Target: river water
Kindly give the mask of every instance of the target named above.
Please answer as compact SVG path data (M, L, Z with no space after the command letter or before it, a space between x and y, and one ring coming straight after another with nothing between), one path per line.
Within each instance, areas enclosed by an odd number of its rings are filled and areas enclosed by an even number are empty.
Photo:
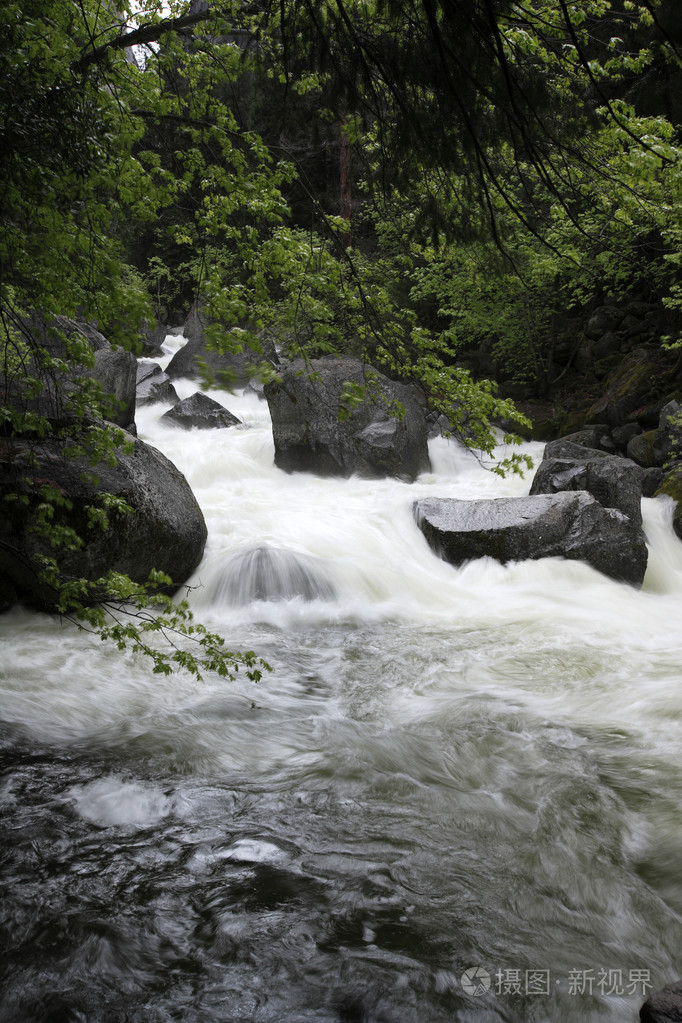
M668 501L643 501L651 560L642 591L608 580L582 564L553 560L504 566L482 559L456 570L435 558L415 524L411 504L420 497L525 495L530 481L497 479L461 448L440 438L431 444L433 471L414 482L323 479L275 470L267 405L250 394L214 394L244 421L243 428L187 432L160 424L161 405L138 410L139 434L165 452L187 476L206 515L210 542L189 596L197 617L226 636L234 649L254 649L274 666L260 683L152 675L146 662L54 620L17 609L0 619L3 858L2 938L6 951L0 1010L2 1021L182 1021L461 1023L586 1020L633 1023L645 995L682 975L681 752L682 545L672 534Z

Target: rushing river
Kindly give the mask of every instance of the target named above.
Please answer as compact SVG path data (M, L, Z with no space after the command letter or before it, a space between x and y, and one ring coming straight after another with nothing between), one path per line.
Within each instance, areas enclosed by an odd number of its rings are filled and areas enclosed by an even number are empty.
M275 668L258 683L153 675L146 662L56 621L17 609L0 619L3 772L0 799L4 822L2 934L4 949L1 1021L325 1023L503 1023L595 1021L633 1023L646 993L682 976L682 875L679 852L682 805L682 544L673 536L666 500L643 502L651 560L642 592L611 581L582 564L554 560L505 566L481 559L456 570L433 556L412 517L417 497L526 495L529 481L497 479L458 446L439 439L431 445L433 471L415 482L325 479L275 470L267 405L250 394L216 394L245 424L226 430L186 432L160 424L161 405L138 411L139 434L166 453L188 477L207 518L210 540L190 597L196 615L238 649L254 649Z

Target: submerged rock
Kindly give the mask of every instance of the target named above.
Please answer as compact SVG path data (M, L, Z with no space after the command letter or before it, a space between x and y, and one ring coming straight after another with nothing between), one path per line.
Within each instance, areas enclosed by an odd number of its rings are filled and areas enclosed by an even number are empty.
M280 380L267 382L265 392L272 418L276 465L287 471L307 471L324 475L413 478L430 467L427 444L427 429L423 413L408 387L392 381L354 358L327 358L306 363L299 359L282 368ZM398 413L397 403L405 410L402 419ZM362 395L357 394L357 388L366 388Z
M219 580L208 590L211 601L237 606L247 605L257 600L268 601L290 600L298 597L305 601L322 600L332 600L336 597L335 589L327 574L323 563L313 557L265 545L231 555L224 564Z
M503 563L552 557L583 561L609 577L639 586L643 580L647 563L647 548L642 530L619 510L604 507L588 493L581 491L516 498L466 501L450 499L430 499L414 502L415 518L432 548L445 560L456 566L474 558L491 557Z
M196 393L176 404L161 416L162 421L167 421L185 429L197 428L202 429L225 428L241 424L240 420L221 404L201 392Z

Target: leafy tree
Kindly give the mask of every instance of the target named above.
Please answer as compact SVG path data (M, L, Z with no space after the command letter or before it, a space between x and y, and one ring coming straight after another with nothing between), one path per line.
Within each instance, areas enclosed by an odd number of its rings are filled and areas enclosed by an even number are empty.
M172 116L191 120L187 98L161 92L157 76L127 59L120 24L107 7L97 3L62 4L51 0L36 0L30 4L7 3L0 12L0 98L2 109L0 216L0 339L3 354L2 377L3 472L2 515L5 527L17 514L31 517L40 551L30 566L54 608L120 644L127 643L151 656L157 672L178 663L196 673L210 669L229 676L242 665L256 679L262 666L253 655L229 652L222 639L194 623L186 603L171 603L164 593L171 581L156 574L142 587L112 573L105 580L64 579L59 569L61 553L83 546L82 530L74 527L69 500L42 481L36 470L40 446L50 441L68 458L85 458L93 466L113 458L126 436L104 420L110 413L109 399L87 382L94 354L82 334L43 328L64 316L99 323L113 343L134 348L142 317L151 317L151 302L142 281L125 262L126 224L150 222L179 194L210 176L214 199L202 204L207 232L218 215L220 174L230 175L225 193L237 193L231 207L257 202L261 208L269 201L241 155L224 143L231 126L214 118L211 129L224 163L210 169L190 151L183 153L183 173L175 178L142 143L148 118ZM127 512L106 496L84 509L88 528L106 529L109 514ZM159 8L149 15L148 38L158 38L164 23ZM17 555L5 529L0 554L4 569ZM153 641L162 636L172 643L168 650ZM256 163L263 161L255 139Z

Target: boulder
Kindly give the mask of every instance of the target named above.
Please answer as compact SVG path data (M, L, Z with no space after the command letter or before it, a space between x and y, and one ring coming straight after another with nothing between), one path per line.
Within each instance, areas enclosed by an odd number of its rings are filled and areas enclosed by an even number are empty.
M628 459L617 457L607 457L583 461L555 458L543 461L537 469L530 490L531 495L556 493L566 491L587 491L605 507L618 509L640 527L642 523L641 504L644 469Z
M169 327L164 324L158 324L154 326L143 324L142 334L138 348L139 355L143 357L158 358L163 354L162 349L166 336L171 332Z
M607 458L611 457L610 453L599 449L585 446L581 444L573 442L567 437L548 442L545 447L543 454L543 460L554 459L570 459L574 461L589 461L599 458Z
M264 382L260 379L255 377L250 379L245 388L245 393L253 394L261 401L265 401Z
M612 439L618 450L625 453L630 442L635 437L642 434L643 430L640 424L635 422L628 422L622 426L614 428L611 432Z
M86 375L100 383L104 392L113 399L107 415L108 420L125 429L132 427L135 419L136 401L136 379L137 361L134 355L121 349L108 349L95 350L95 367L86 371Z
M79 388L81 379L94 380L110 398L102 407L86 413L86 421L92 422L99 415L104 414L108 420L125 429L134 424L136 359L134 355L121 349L113 349L104 336L91 324L78 322L59 316L48 322L35 315L20 323L20 330L26 340L26 355L14 374L0 375L6 401L16 409L44 417L53 425L73 424L82 421L82 415L72 406L72 396ZM65 372L47 372L41 366L37 349L42 349L52 358L63 360L69 366ZM42 388L37 395L26 394L25 387L26 376L36 375L42 382ZM94 359L94 365L89 366L82 362L88 352Z
M200 392L195 392L193 395L179 402L162 415L161 419L172 423L186 429L197 428L201 429L224 428L241 424L240 420L218 402Z
M663 469L656 467L650 467L644 469L642 480L642 496L645 498L652 498L656 496L657 492L665 477Z
M34 556L46 553L56 556L62 579L83 577L94 582L111 570L129 575L137 583L146 581L152 568L169 574L176 587L189 577L201 560L207 535L203 515L184 476L165 456L149 445L128 435L131 451L117 450L114 466L102 462L93 468L87 459L69 456L63 441L53 439L34 444L24 439L3 441L0 450L0 467L5 491L25 494L28 504L4 503L0 507L0 577L4 576L5 589L13 585L19 597L50 609L55 594L39 584L31 567ZM74 551L53 549L33 532L41 501L38 488L48 486L69 503L56 506L52 527L70 526L85 540L83 548ZM131 505L132 513L109 510L107 528L90 527L87 506L98 506L101 493L113 494Z
M645 431L632 437L627 446L627 457L644 468L651 468L657 466L659 462L654 450L654 442L656 438L656 430Z
M667 464L682 461L682 410L679 402L674 400L669 402L661 409L658 426L653 443L653 452L656 459L656 464L663 466Z
M555 557L584 561L607 576L639 586L643 582L647 561L647 548L642 530L618 510L604 507L588 493L579 491L515 498L466 501L450 499L428 499L415 502L414 509L415 518L431 547L445 560L456 566L474 558L491 557L503 563L514 561Z
M678 981L666 986L661 990L651 995L641 1007L639 1015L640 1023L682 1023L682 981Z
M307 363L297 360L283 367L280 378L266 383L265 394L271 412L276 465L286 471L306 471L326 475L378 477L396 477L411 480L430 467L427 444L427 429L423 413L408 387L393 381L353 358L324 358Z
M613 441L611 440L609 427L603 424L595 424L573 433L566 435L551 443L557 444L564 443L574 444L581 447L613 453L615 446Z
M187 342L173 357L167 368L167 373L171 379L185 378L198 379L204 377L215 378L221 386L234 388L245 386L253 375L253 366L261 361L262 357L249 350L238 352L221 352L209 344L209 333L216 334L216 325L212 324L202 310L194 306L184 328L184 334L187 338ZM229 330L219 331L227 339Z
M136 397L137 405L146 405L158 402L166 402L177 403L180 399L169 377L157 363L151 363L139 362L137 366Z

